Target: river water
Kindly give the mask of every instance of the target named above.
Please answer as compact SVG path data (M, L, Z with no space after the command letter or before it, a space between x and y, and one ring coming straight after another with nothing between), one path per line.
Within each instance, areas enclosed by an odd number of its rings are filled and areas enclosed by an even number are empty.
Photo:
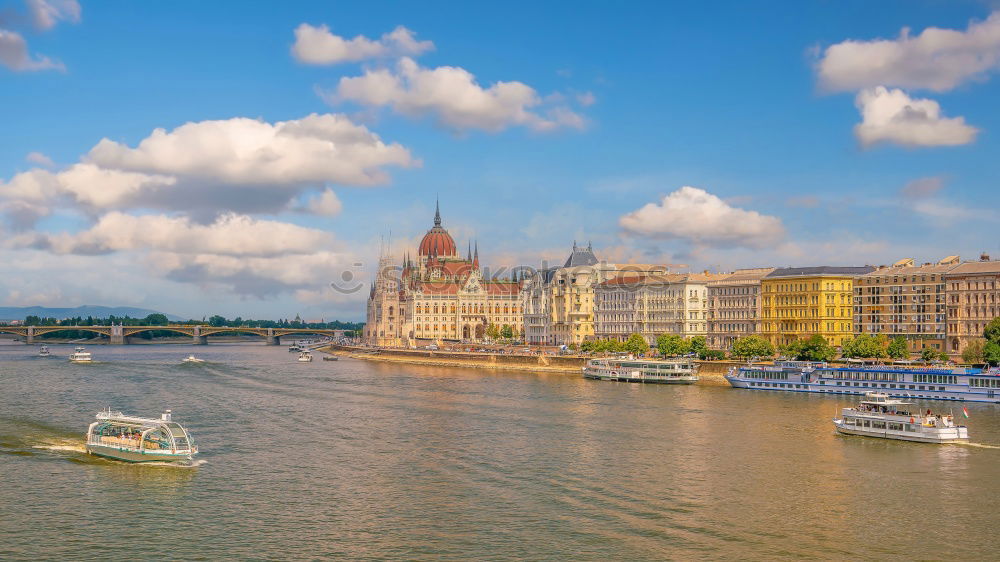
M78 366L66 361L71 346L52 346L54 358L35 358L38 348L0 344L0 558L33 559L214 559L571 559L575 560L720 559L836 559L857 558L982 559L996 556L1000 473L1000 408L989 405L968 404L973 445L924 445L835 435L829 420L848 401L834 397L734 390L720 384L679 387L588 381L577 376L407 366L347 360L301 364L283 348L249 345L90 347L98 363ZM109 405L135 415L156 416L166 407L191 431L202 452L192 467L129 465L84 454L82 436L95 413ZM179 364L190 352L210 361L202 365Z

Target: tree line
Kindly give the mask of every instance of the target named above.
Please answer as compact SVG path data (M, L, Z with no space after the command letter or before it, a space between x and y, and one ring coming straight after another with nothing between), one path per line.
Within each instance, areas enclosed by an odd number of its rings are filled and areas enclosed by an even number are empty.
M884 334L873 335L863 334L847 338L838 350L819 334L815 334L776 348L769 340L757 335L744 336L735 340L729 353L730 357L740 359L770 359L777 355L801 361L831 361L839 356L843 358L902 360L910 357L909 344L904 336L890 338ZM663 334L657 337L653 350L663 357L672 357L693 354L702 359L721 359L727 356L725 351L709 349L704 335L685 338L675 334ZM984 328L983 339L972 341L962 353L962 360L967 364L1000 366L1000 318L995 318ZM650 353L651 347L642 335L633 332L626 341L600 339L585 341L577 348L581 351L595 353L628 353L639 355ZM926 348L920 351L920 359L926 362L938 360L947 361L950 357L942 350Z

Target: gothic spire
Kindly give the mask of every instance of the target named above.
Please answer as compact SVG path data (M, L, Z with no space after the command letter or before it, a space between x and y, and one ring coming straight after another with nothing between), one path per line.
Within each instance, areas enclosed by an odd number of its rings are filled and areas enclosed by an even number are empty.
M434 226L439 227L441 226L441 219L439 207L439 198L436 197L436 208L434 222Z
M473 262L473 268L478 270L479 266L478 243L478 241L476 241Z
M468 243L467 260L467 261L471 262L472 260L472 250L471 239Z

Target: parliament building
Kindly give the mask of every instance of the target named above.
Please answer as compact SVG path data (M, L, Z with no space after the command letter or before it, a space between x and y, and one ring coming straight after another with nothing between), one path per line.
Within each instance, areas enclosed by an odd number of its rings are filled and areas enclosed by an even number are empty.
M419 245L416 260L406 254L399 265L383 252L369 296L364 337L367 344L381 346L412 346L429 342L457 341L480 342L486 339L491 325L498 330L506 326L517 335L523 334L523 320L520 295L521 281L484 278L479 262L478 243L474 251L470 242L465 258L461 256L454 240L443 226L438 205L435 214L433 227L427 231Z

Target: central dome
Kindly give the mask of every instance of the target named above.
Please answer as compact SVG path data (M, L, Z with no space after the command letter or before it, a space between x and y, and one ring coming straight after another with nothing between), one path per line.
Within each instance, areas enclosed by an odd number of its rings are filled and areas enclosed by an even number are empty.
M427 232L421 241L419 247L419 255L424 256L452 257L457 256L457 248L455 242L447 231L440 226L436 226Z
M441 220L439 207L437 204L434 221L434 227L427 232L421 241L418 250L418 255L423 256L456 257L458 256L456 244L451 236L441 225Z

